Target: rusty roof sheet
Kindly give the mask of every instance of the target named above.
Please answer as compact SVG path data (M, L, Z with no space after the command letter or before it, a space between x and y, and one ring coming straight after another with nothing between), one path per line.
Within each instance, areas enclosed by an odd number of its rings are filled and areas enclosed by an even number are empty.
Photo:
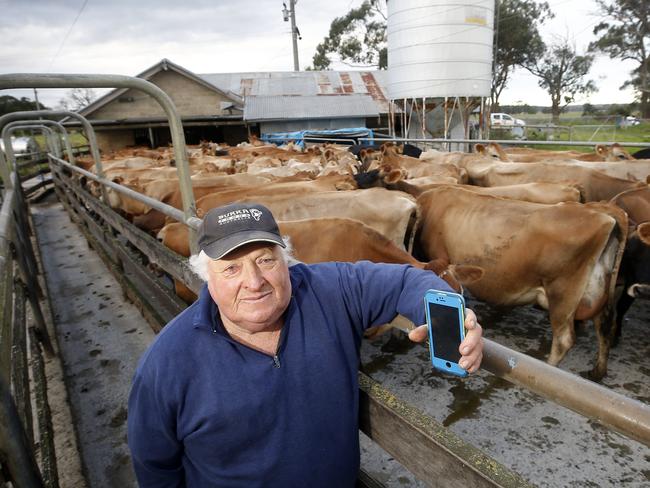
M244 110L244 120L251 121L295 119L320 118L374 117L379 115L377 105L369 95L361 94L340 95L342 96L330 95L284 96L279 95L271 96L247 96Z
M388 113L388 101L385 88L387 79L385 71L300 71L298 72L262 72L203 74L199 76L224 92L231 93L247 98L251 96L262 97L272 97L293 96L301 98L322 95L366 95L375 103L377 113Z

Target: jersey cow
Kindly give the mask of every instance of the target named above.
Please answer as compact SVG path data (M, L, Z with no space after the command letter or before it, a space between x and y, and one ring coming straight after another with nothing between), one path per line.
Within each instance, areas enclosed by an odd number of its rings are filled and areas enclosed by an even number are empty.
M591 373L591 378L600 379L606 373L611 331L614 283L624 248L627 225L624 212L612 205L567 203L544 205L477 194L460 188L445 187L427 191L417 199L422 213L418 242L427 259L442 258L452 263L476 265L484 269L483 278L467 286L474 296L489 303L509 306L536 304L548 310L553 334L552 347L547 362L556 366L575 342L574 320L593 319L599 341L599 348L596 363Z
M278 221L281 234L289 239L293 257L299 261L307 263L315 263L329 261L353 262L364 260L381 263L408 264L418 268L430 270L440 274L456 291L462 291L461 284L475 281L482 276L482 270L474 266L450 265L442 260L435 260L428 263L421 262L370 227L359 221L345 218L320 218L291 221ZM190 254L188 228L183 224L175 222L165 226L158 234L158 238L166 247L187 258ZM190 302L195 299L195 294L176 279L175 284L177 294L186 301Z

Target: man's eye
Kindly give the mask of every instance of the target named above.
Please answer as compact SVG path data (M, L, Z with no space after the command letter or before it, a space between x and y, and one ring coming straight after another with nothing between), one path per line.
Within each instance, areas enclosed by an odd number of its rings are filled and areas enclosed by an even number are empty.
M263 258L258 262L262 265L271 265L276 262L275 258Z
M221 272L225 275L228 276L236 274L238 268L235 266L230 266L226 268Z

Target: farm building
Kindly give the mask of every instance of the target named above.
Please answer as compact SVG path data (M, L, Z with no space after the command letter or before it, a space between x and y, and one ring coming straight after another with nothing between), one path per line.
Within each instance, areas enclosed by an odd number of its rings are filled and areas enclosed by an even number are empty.
M384 87L385 71L321 71L196 74L168 60L164 59L137 76L158 86L171 97L183 121L186 139L189 144L197 144L203 139L234 144L246 140L249 134L308 129L336 129L350 127L385 128L389 104ZM100 148L105 151L140 144L156 147L168 144L170 140L167 120L160 106L146 94L132 89L115 89L80 111L95 127Z

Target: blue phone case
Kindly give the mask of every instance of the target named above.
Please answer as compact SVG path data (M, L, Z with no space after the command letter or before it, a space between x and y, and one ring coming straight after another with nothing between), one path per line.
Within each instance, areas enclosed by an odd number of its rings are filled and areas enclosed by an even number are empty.
M433 367L441 371L464 377L469 374L457 363L461 356L457 349L465 336L464 319L465 300L461 294L434 290L428 290L424 297L426 317L428 326L430 355ZM438 320L442 321L440 329L444 334L436 334L437 329L433 331ZM439 339L436 345L436 335Z

